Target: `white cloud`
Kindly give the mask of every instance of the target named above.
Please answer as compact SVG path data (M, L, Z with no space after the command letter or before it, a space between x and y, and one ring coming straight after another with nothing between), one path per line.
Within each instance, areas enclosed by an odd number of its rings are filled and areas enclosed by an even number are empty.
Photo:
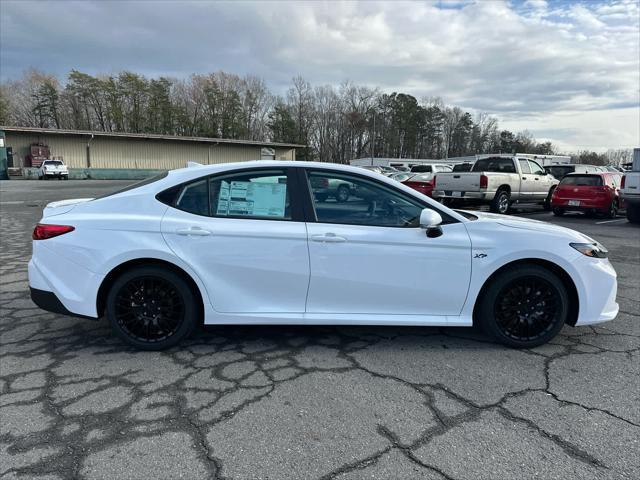
M93 73L112 73L125 68L151 75L185 76L191 73L220 70L261 75L276 91L285 89L293 75L301 74L314 84L337 84L346 79L392 91L403 91L417 96L441 96L446 102L495 114L507 124L520 117L541 124L566 112L573 112L554 126L581 131L581 118L614 116L619 108L639 112L639 9L636 1L558 3L535 0L524 2L483 1L358 3L354 2L145 2L35 2L3 0L0 27L0 74L4 79L17 76L31 65L63 76L73 67ZM620 130L640 144L637 124L620 122ZM597 125L592 126L588 137L604 142L611 134L594 135ZM577 144L587 144L592 140L568 139ZM603 122L603 133L612 123Z

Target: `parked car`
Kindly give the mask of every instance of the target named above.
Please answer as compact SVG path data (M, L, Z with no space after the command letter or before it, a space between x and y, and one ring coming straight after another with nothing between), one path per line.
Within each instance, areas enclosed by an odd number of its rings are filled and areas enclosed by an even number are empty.
M323 202L327 201L329 198L333 198L338 202L342 203L348 201L352 193L354 187L350 183L334 179L329 180L325 179L313 179L311 184L314 196L318 201Z
M389 176L389 179L390 178L399 182L403 182L408 179L414 176L415 175L409 172L399 172Z
M452 166L445 164L424 164L422 165L415 165L411 167L410 171L413 173L433 173L448 172L452 172L453 170Z
M41 180L51 178L55 178L68 180L69 173L66 165L60 160L52 160L48 159L43 161L38 171L38 178Z
M616 273L607 258L606 247L576 231L529 219L455 211L406 186L380 175L358 168L314 162L258 161L210 165L174 170L101 198L68 200L48 204L33 232L33 253L28 269L32 300L44 310L90 318L105 316L117 335L133 346L151 351L170 347L189 335L198 324L356 324L432 326L471 326L475 321L500 342L513 347L530 348L550 340L566 325L593 325L616 317ZM344 180L371 194L342 204L315 200L311 184Z
M553 193L551 201L552 210L555 215L560 216L569 211L576 211L588 213L598 213L603 214L610 218L616 218L620 204L620 186L622 176L618 173L592 173L588 174L572 173L563 178Z
M462 163L453 165L452 170L454 172L466 172L471 171L472 167L473 167L473 163L464 162L466 163Z
M420 173L412 176L408 179L403 181L402 183L417 191L426 195L432 197L433 190L434 186L434 173Z
M554 176L556 179L561 180L565 176L572 173L594 173L596 172L609 171L604 167L594 165L580 164L564 164L562 165L549 165L544 167L544 170L548 173Z
M629 222L634 223L640 223L640 148L634 148L634 157L630 171L626 172L623 177L621 183L621 196L626 209L626 215Z
M490 210L495 213L506 214L513 203L538 203L544 205L546 209L550 209L551 194L559 181L547 172L534 160L512 156L489 156L476 160L470 172L440 173L436 175L434 191L433 195L444 203L473 204L490 204Z

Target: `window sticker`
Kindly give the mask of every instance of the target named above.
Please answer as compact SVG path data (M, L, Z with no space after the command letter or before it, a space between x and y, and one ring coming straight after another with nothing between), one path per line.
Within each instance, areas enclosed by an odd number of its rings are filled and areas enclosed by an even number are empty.
M218 215L273 217L284 218L285 213L286 193L286 184L263 183L251 182L233 181L229 183L222 180L218 199L217 210Z

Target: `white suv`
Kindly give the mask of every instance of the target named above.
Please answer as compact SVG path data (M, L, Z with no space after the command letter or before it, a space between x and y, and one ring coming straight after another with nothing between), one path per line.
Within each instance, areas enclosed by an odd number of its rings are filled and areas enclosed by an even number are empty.
M44 160L38 172L38 178L41 180L49 178L55 178L68 180L68 176L69 174L67 166L60 160Z

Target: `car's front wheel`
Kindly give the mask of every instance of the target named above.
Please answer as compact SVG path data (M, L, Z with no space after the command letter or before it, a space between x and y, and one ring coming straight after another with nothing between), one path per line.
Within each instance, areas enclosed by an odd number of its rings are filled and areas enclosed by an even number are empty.
M569 309L569 297L565 286L558 276L546 268L536 265L522 265L504 270L494 277L484 293L476 310L476 319L487 333L505 345L517 348L531 348L546 343L558 334L567 320Z
M161 350L173 346L191 334L196 324L198 316L197 300L190 286L180 275L168 269L157 266L142 266L126 271L113 283L106 300L106 317L117 335L131 345L144 350Z

